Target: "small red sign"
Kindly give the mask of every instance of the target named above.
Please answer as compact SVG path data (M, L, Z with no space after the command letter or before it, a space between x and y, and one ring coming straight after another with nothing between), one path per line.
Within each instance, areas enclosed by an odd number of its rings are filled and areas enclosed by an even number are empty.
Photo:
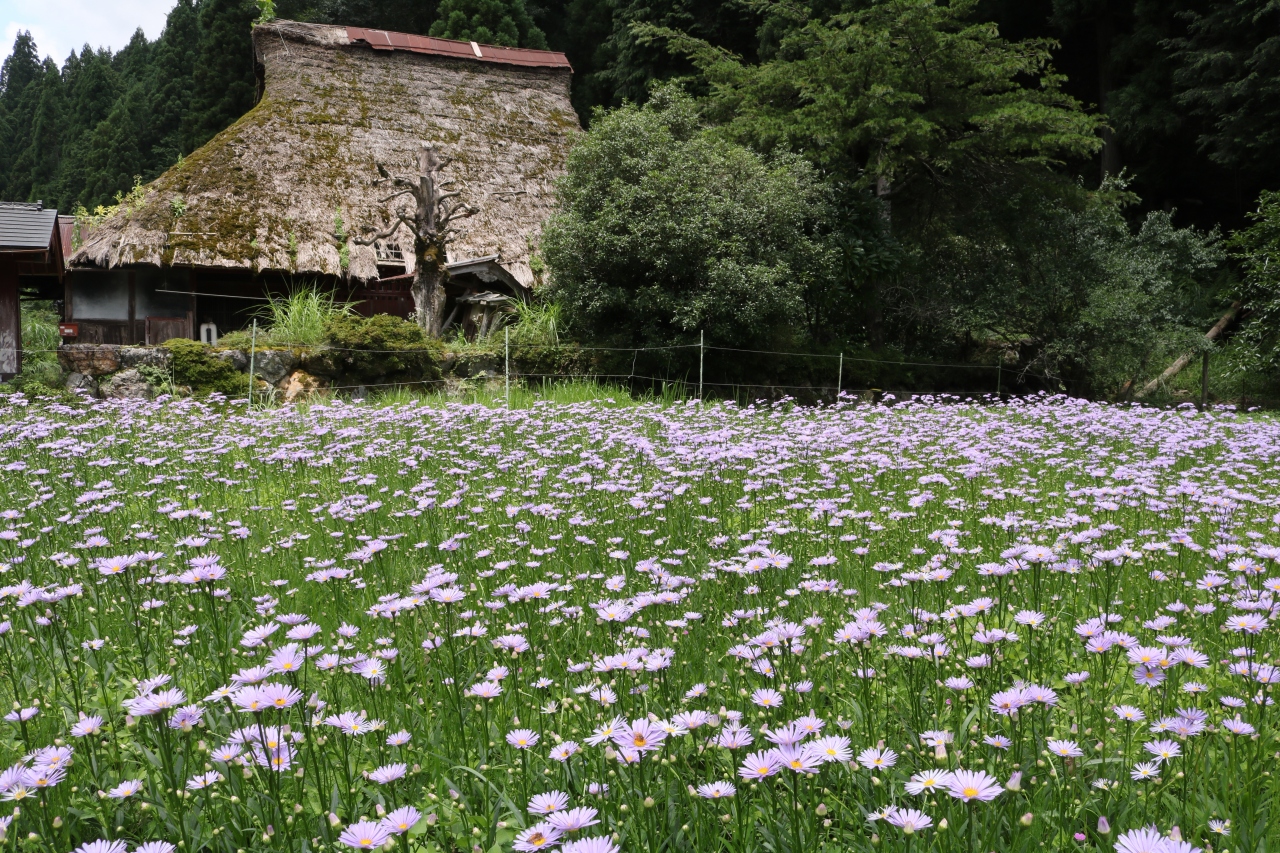
M79 330L78 323L60 323L58 327L60 336L64 338L73 338L79 336Z

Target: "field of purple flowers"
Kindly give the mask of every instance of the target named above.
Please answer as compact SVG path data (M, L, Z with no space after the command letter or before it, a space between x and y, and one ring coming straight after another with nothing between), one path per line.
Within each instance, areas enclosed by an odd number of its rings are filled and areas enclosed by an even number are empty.
M1276 850L1280 835L1276 685L1280 579L1280 420L1233 413L1135 409L1048 398L978 407L936 403L799 408L597 403L523 408L332 403L251 413L189 401L69 405L0 396L0 692L9 711L0 725L0 849L96 853L281 850L558 851L565 853L1116 850L1120 853Z

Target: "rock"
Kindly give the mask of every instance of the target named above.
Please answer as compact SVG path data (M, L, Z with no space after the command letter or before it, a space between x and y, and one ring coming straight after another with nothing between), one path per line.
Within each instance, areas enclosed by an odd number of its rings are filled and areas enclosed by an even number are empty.
M155 390L136 369L127 369L114 374L109 377L100 384L100 392L105 399L133 400L151 400L155 395Z
M220 350L212 353L212 357L230 362L233 368L240 372L248 372L249 358L243 351L237 350Z
M118 354L120 367L124 369L135 368L144 366L153 367L168 371L172 363L172 355L170 351L161 347L121 347Z
M98 395L99 387L98 382L91 376L83 373L73 372L67 378L65 385L66 389L74 393L83 394L93 397Z
M298 365L298 359L290 350L271 350L257 351L254 361L254 374L272 386L278 384L292 373Z
M327 388L328 383L320 378L301 370L295 370L279 386L283 403L291 403L303 400Z
M58 361L67 373L79 373L94 377L98 377L113 373L120 369L120 345L71 344L58 347Z

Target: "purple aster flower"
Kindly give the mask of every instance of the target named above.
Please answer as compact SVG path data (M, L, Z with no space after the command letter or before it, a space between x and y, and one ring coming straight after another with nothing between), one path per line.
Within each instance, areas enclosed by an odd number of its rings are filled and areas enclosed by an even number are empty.
M381 824L370 821L360 821L346 828L339 836L339 842L354 849L375 849L380 847L392 838L392 833Z
M406 833L421 820L421 813L412 806L403 806L387 814L380 822L380 826L391 834L400 835Z
M565 833L575 832L599 823L597 819L598 810L588 807L578 807L548 814L546 822Z
M1003 789L996 779L983 771L976 771L958 770L953 773L948 783L948 791L952 797L967 802L975 800L983 802L993 800L1002 793Z
M563 834L560 830L548 823L543 822L521 831L517 836L513 844L513 850L523 853L531 853L552 848L558 845Z

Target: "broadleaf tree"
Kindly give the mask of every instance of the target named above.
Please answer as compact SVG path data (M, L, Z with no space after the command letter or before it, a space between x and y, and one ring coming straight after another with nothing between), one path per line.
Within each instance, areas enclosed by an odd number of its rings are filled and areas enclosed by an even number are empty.
M563 305L581 337L622 346L663 346L694 343L701 332L717 345L779 345L805 339L811 331L837 319L822 314L832 303L824 289L838 285L839 248L831 237L836 201L811 164L791 154L766 158L703 127L693 99L672 85L657 89L649 102L598 114L591 130L569 154L566 174L558 186L560 209L547 226L543 251L552 273L551 297Z

